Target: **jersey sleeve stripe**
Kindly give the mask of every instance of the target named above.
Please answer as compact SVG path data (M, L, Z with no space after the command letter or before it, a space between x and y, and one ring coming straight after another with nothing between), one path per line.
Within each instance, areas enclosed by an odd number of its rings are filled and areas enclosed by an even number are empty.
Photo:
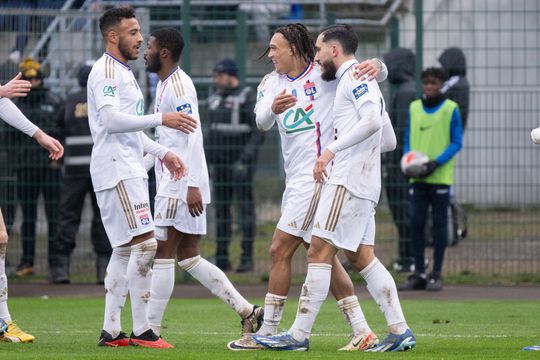
M348 75L351 80L355 80L354 77L354 73L356 68L355 67L351 67L348 71L348 73L347 71Z
M113 61L109 56L105 57L105 78L108 79L114 79L114 63Z
M177 72L176 74L175 72L171 78L171 82L173 86L173 88L177 97L180 97L184 95L184 91L180 77L179 73Z

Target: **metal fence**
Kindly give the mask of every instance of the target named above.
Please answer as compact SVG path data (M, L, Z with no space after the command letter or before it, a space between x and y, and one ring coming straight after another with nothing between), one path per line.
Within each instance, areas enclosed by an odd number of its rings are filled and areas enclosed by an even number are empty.
M254 87L273 67L264 59L259 59L266 49L269 37L277 26L291 22L303 22L316 35L321 28L331 23L349 23L358 31L361 42L357 55L359 59L381 57L392 48L401 47L411 49L416 55L417 78L422 67L435 65L443 50L452 46L462 48L467 60L467 77L470 83L470 108L463 149L457 157L455 197L466 208L468 216L467 238L447 250L444 272L447 277L472 278L482 282L538 281L540 249L540 227L537 220L540 197L540 157L529 139L530 129L537 127L540 110L539 22L540 5L537 0L495 1L438 0L430 1L393 1L377 0L355 1L157 1L68 1L62 10L40 9L0 8L0 78L3 83L17 71L16 61L30 55L41 61L46 75L45 84L58 96L63 97L76 89L76 71L87 60L100 57L103 47L96 22L104 7L117 4L135 5L145 38L153 29L171 25L181 30L187 42L181 65L193 78L200 100L203 129L207 133L208 103L206 99L213 92L212 69L219 60L228 57L237 59L241 81ZM238 276L239 281L259 281L265 277L269 268L267 252L274 227L279 218L284 179L278 132L272 129L259 149L254 186L257 231L255 237L255 272ZM8 223L13 223L7 260L15 268L21 254L20 230L22 211L13 212L27 188L44 182L34 177L29 185L19 177L9 154L23 153L21 143L2 140L0 147L1 206ZM384 190L377 214L377 255L389 266L398 257L397 232L389 212ZM92 250L90 243L90 208L88 197L72 263L72 273L82 278L93 273ZM37 228L35 273L47 276L47 222L41 209L35 222ZM233 267L239 263L242 221L239 211L233 210L231 256ZM207 257L214 257L217 220L213 203L209 210L208 234L203 241L202 252ZM132 66L151 103L153 79L145 75L143 62L140 58ZM13 54L20 31L28 35L28 42L18 60ZM305 255L302 249L295 259L293 271L299 276L305 272ZM382 88L388 94L395 90L387 81ZM12 131L2 124L3 139ZM23 16L30 25L18 26ZM211 171L212 183L220 182ZM207 137L205 147L212 147ZM241 205L233 201L234 209Z

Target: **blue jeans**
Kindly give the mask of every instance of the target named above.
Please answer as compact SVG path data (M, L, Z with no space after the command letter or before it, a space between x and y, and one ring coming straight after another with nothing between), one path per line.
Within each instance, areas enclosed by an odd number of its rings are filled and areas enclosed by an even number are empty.
M429 207L431 205L433 221L434 253L434 261L432 273L437 275L441 274L445 251L447 244L448 230L448 212L450 187L446 185L419 183L413 183L409 189L409 207L411 230L412 249L415 262L415 272L419 274L425 273L425 259L424 255L425 247L425 228L427 220Z

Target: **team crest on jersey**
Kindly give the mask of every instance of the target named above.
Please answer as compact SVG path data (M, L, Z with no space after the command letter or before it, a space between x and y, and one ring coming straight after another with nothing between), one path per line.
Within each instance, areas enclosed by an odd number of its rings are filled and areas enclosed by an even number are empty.
M352 90L353 95L354 95L356 100L357 100L362 96L367 93L368 93L368 88L367 84L360 84L359 86Z
M314 96L317 92L317 90L314 82L312 82L309 80L307 80L303 87L304 87L305 95L310 98L309 99L313 101L314 100Z
M105 85L103 89L103 94L104 96L115 97L116 94L115 93L117 88L116 87L116 86L109 85Z
M179 112L183 112L188 114L192 114L192 109L191 104L188 103L181 105L175 108Z
M316 128L309 116L314 114L313 104L311 104L304 109L300 108L293 110L289 110L286 114L283 121L283 125L286 130L286 134L289 134L304 131Z

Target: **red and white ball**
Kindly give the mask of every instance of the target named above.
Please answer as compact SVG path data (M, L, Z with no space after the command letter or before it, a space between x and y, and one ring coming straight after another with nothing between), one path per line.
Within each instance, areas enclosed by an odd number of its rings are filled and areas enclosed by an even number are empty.
M429 160L428 156L418 151L412 150L402 156L400 163L402 173L410 177L417 177L426 170L426 164Z

